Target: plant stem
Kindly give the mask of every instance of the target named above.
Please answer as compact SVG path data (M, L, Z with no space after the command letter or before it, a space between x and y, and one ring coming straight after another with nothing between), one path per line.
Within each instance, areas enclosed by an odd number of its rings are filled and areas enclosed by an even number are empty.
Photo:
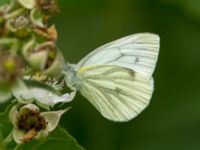
M5 18L6 19L10 19L16 17L24 12L26 10L23 8L21 8L11 13L6 15Z
M16 147L12 150L20 150L21 144L20 144L16 145Z
M12 139L13 129L9 134L3 141L3 145L5 145L5 146L12 141Z
M3 38L1 39L0 40L0 45L4 45L3 44L7 45L11 44L11 45L10 48L11 46L10 52L11 50L12 55L16 55L18 47L18 40L15 38Z

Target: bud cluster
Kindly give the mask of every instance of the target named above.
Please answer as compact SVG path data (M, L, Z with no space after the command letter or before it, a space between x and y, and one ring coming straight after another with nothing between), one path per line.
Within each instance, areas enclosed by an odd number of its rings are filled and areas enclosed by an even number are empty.
M75 97L75 92L67 93L62 95L62 89L65 85L63 71L66 66L64 58L61 52L56 45L58 34L55 25L49 25L48 22L51 17L59 12L58 6L55 0L10 0L10 3L5 2L5 4L0 7L0 104L9 100L15 100L16 105L14 105L10 112L9 117L14 127L13 134L13 138L17 144L21 144L31 141L29 140L45 137L56 128L62 114L67 111L67 109L54 111L51 111L51 107L58 103L70 102ZM39 108L43 108L41 112Z
M61 51L59 51L56 45L57 37L57 31L55 25L50 25L49 27L48 21L51 17L59 12L58 6L55 0L11 0L10 3L6 3L0 7L0 94L4 90L11 91L20 85L18 84L23 82L24 86L26 86L23 81L28 78L33 80L32 77L39 73L39 74L47 76L48 80L50 79L52 80L51 84L56 79L62 80L62 71L65 66L65 61ZM2 100L0 97L0 102L4 102L6 100ZM45 84L47 82L38 81Z

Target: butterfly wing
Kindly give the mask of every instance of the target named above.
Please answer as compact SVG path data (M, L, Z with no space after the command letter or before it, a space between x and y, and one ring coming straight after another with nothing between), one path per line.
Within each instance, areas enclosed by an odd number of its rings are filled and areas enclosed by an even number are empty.
M105 118L114 121L127 121L133 118L139 114L149 103L153 91L153 87L152 80L145 77L141 74L129 69L123 68L118 66L108 65L98 65L80 69L75 75L80 79L78 83L77 81L74 86L80 90L81 94L87 98Z
M107 44L95 50L82 59L74 68L75 72L75 76L73 70L71 73L73 77L68 80L69 85L73 85L73 87L80 91L99 111L103 116L111 120L116 121L127 121L133 118L139 114L148 104L150 100L151 96L153 92L153 81L152 77L151 77L156 65L159 49L159 36L153 34L147 33L142 34L137 34L126 37Z
M104 64L115 65L127 68L133 70L142 74L147 77L151 77L156 65L157 60L159 51L159 36L154 34L148 33L138 33L140 34L136 34L128 36L107 44L103 46L98 48L89 54L78 63L75 69L77 71L82 67L94 65L100 65Z

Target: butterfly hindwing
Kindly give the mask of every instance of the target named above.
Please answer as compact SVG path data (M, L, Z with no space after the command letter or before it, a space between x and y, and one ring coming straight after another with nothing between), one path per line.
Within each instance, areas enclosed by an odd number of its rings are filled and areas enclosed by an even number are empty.
M133 118L139 114L148 104L152 94L153 90L152 79L147 78L140 74L129 69L123 68L118 66L108 65L95 65L97 66L86 67L82 67L78 72L77 70L76 76L80 79L79 82L76 82L75 87L80 90L81 94L87 98L97 109L102 115L108 119L115 121L127 121Z

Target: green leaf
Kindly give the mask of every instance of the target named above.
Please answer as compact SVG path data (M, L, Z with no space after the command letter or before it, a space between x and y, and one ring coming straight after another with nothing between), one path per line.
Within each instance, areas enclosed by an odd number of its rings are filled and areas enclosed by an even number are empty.
M5 111L0 113L0 150L8 150L5 146L4 148L5 144L4 146L5 142L4 144L5 140L4 142L2 141L8 136L12 129L12 124L9 119L9 113L12 106L13 105L8 105L5 110Z
M9 2L9 0L0 0L0 7L5 4L8 4Z
M8 105L4 112L0 113L0 133L1 137L0 139L5 138L5 135L6 137L8 133L9 135L9 133L12 129L12 124L9 119L9 115L10 109L11 109L13 105L9 105L9 107Z
M11 104L7 106L4 111L0 113L0 124L4 124L6 122L10 122L9 119L9 113L11 109L13 106L13 104Z
M59 150L63 149L70 150L84 150L70 134L65 130L60 127L59 127L51 133L46 139L39 142L35 140L27 144L22 145L20 150L28 150L26 149L33 150L55 150L55 149Z

